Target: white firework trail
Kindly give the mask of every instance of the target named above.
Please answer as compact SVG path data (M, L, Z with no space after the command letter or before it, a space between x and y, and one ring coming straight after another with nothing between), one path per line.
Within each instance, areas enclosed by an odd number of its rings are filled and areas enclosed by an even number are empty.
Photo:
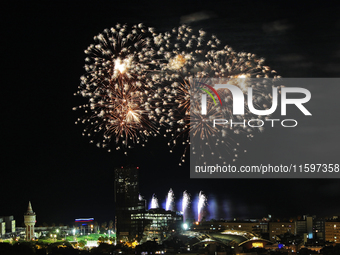
M183 221L184 223L186 220L186 216L187 210L189 206L190 202L190 196L188 192L186 191L183 192L182 205Z
M166 201L166 211L172 211L174 210L173 205L174 207L174 194L172 189L170 189L167 196Z
M206 196L204 195L202 191L200 191L198 201L198 221L200 222L202 219L203 210L206 204L207 200Z
M159 208L158 200L155 194L154 193L152 197L150 209L154 209Z

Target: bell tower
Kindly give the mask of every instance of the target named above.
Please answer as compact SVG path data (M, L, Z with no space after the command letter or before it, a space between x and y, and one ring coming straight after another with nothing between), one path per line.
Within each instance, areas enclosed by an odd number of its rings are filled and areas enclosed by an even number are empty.
M24 216L24 223L26 227L26 241L31 241L33 238L34 240L34 228L36 221L36 215L33 211L30 200L29 202L27 211Z

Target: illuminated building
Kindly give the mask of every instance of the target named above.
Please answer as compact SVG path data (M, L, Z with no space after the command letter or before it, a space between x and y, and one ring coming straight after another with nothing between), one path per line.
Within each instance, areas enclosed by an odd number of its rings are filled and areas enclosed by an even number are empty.
M208 233L213 232L220 232L225 230L229 230L244 231L256 234L258 235L259 234L268 232L267 229L267 223L265 222L253 221L216 221L210 222L212 221L208 221L204 222L201 222L198 224L192 226L191 229L195 231L204 231Z
M0 237L3 236L5 236L5 234L13 233L16 232L16 221L14 220L14 216L2 216L4 217L0 217Z
M336 243L340 243L340 221L326 221L325 224L325 241L333 242Z
M269 236L270 240L272 240L276 238L276 236L278 236L282 235L286 233L290 233L294 235L296 235L296 223L294 222L269 222Z
M140 211L145 211L145 201L139 197L138 167L123 167L115 169L114 187L115 203L115 218L116 232L119 239L127 239L131 240L135 238L139 231L135 227L131 225L131 214Z
M79 234L86 234L93 233L94 231L94 218L77 218L79 219L75 219L75 225L77 230Z
M315 238L320 241L324 241L325 239L325 220L323 219L317 219L313 221L313 233Z
M182 223L182 215L178 215L175 211L167 211L160 208L155 209L151 209L147 211L142 211L131 213L131 228L135 230L137 235L138 235L139 239L144 235L144 241L152 240L157 240L160 242L165 238L170 231L170 227L174 228L180 223Z
M324 241L325 227L325 220L323 219L316 219L316 216L305 216L304 215L303 220L300 220L296 221L296 233L299 235L304 237L304 241L305 243L309 240L313 239L319 241Z
M6 231L6 224L3 220L3 218L0 218L0 238L5 235Z
M306 227L308 238L309 239L313 239L313 217L309 216L310 217L306 217Z
M36 215L33 211L31 204L31 202L29 202L27 211L25 215L24 216L24 223L26 227L26 241L30 241L30 240L34 239L34 228L36 221Z
M267 240L263 239L249 239L239 244L239 246L243 248L244 249L262 248L266 248L266 246L270 246L274 244L273 243Z

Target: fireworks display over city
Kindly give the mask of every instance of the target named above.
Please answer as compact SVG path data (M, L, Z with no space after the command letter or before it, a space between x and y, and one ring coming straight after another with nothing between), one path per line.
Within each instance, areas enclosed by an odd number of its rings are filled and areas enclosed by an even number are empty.
M3 185L3 204L0 208L0 215L14 215L20 226L29 199L37 215L37 223L68 223L79 217L93 217L99 221L108 221L114 218L113 182L113 167L130 165L139 166L140 193L153 207L172 208L183 212L184 218L193 210L196 218L200 217L200 208L219 208L211 218L260 217L270 214L287 217L302 214L339 214L340 207L332 202L340 200L339 180L236 179L189 179L190 135L209 140L208 145L194 146L194 153L204 156L211 151L211 146L221 153L214 155L228 163L251 165L266 163L278 164L309 163L313 160L319 163L338 163L339 145L339 119L334 117L339 106L336 90L314 89L308 109L314 116L309 119L299 115L299 126L293 130L281 128L251 129L226 126L213 129L207 120L215 117L230 118L233 101L227 89L219 89L220 101L208 86L212 85L208 78L216 78L235 85L246 94L249 86L253 88L253 104L258 109L270 108L272 97L272 83L283 77L339 77L339 20L336 9L331 4L320 1L290 3L280 0L270 4L265 1L240 0L226 1L150 1L144 2L129 0L122 2L47 2L34 1L18 4L6 3L0 15L5 19L3 55L3 98L4 102L3 151L1 178ZM207 95L207 113L202 115L200 101L203 95ZM270 84L250 84L251 78L265 78ZM245 117L254 117L245 102ZM317 194L320 205L315 209L313 200ZM290 205L281 210L283 201Z

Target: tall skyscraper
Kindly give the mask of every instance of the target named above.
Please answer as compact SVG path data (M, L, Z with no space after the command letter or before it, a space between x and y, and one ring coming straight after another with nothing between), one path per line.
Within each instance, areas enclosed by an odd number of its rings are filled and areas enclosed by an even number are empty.
M116 219L115 218L116 231L118 238L122 239L126 238L131 239L135 238L136 236L135 230L131 227L131 213L138 211L145 211L145 201L139 197L139 184L138 177L139 167L122 167L115 169L115 177L114 181L115 197Z
M32 208L31 203L29 200L28 208L26 213L24 216L24 223L26 227L26 241L30 241L30 240L34 239L34 228L36 221L36 215L33 211Z

